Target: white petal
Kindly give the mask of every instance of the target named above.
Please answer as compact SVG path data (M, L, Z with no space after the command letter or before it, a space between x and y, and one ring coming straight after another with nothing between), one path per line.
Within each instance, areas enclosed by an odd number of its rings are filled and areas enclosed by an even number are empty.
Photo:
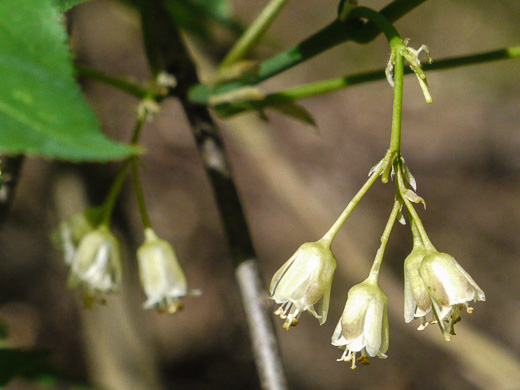
M416 307L416 302L414 298L409 277L406 267L404 269L404 318L406 323L411 322L414 318L415 311Z
M281 279L295 260L297 256L300 251L300 247L284 264L274 275L271 282L270 287L270 294L273 296L279 283Z
M351 351L354 352L358 352L364 349L365 347L365 338L363 333L361 333L358 337L354 339L348 340L347 348Z
M475 296L475 291L472 285L466 276L467 272L461 272L462 267L460 267L454 258L447 254L435 252L427 255L422 262L420 269L420 274L428 288L429 295L441 305L447 306L464 303L473 300Z
M320 317L320 322L319 320L320 325L321 325L326 322L329 307L331 288L331 283L328 288L324 294L322 299L318 302L318 313Z
M364 328L365 344L367 352L371 357L376 356L381 346L382 336L382 331L384 308L385 305L383 297L375 297L370 304L366 313L365 318Z
M462 267L454 258L455 267L456 266L466 278L471 285L474 289L476 294L475 300L481 301L485 301L485 294L482 289L478 286L474 280Z
M450 314L451 310L451 306L444 306L440 304L434 300L432 300L433 306L433 307L438 318L439 323L444 330L444 325L443 320Z
M379 351L377 355L380 358L386 358L387 356L383 354L388 350L389 344L389 330L388 315L386 306L385 304L385 308L383 316L382 330L381 345Z
M340 319L334 331L331 341L332 345L337 346L342 346L346 345L346 341L342 334L342 330L341 319Z

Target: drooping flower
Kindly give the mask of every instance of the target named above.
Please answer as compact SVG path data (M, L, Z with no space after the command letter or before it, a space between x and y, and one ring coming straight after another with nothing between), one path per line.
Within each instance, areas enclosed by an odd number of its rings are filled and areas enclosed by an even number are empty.
M106 225L102 225L88 233L82 238L72 261L71 272L69 280L69 286L74 288L80 286L84 289L84 296L86 305L90 306L95 299L103 303L106 301L106 295L119 287L122 279L122 270L119 244L116 238L110 231Z
M384 354L388 350L389 342L389 330L387 310L387 297L379 287L377 280L370 277L361 283L352 287L349 291L345 308L332 337L332 345L346 350L338 361L351 361L351 369L356 368L356 355L359 351L361 355L357 360L364 364L369 364L367 356L383 358L388 357Z
M460 313L465 307L468 313L472 313L474 309L468 305L472 301L485 301L485 294L471 277L459 264L452 256L444 253L434 252L430 252L425 257L419 269L420 274L427 288L431 298L435 317L439 324L446 340L452 339L450 335L455 335L454 328L454 324L460 320Z
M150 227L145 230L145 241L141 247L137 251L140 279L148 299L143 306L147 309L154 307L161 311L166 310L172 314L184 307L179 299L189 294L194 295L200 295L200 291L196 290L188 290L187 281L184 273L172 247L168 242L159 238Z
M326 321L328 310L332 280L336 266L336 260L330 248L330 244L320 240L302 244L289 260L276 272L271 281L270 290L273 299L281 307L274 313L285 320L283 327L287 329L298 324L301 313L307 310L318 319L321 325ZM316 312L313 306L318 303L318 309Z
M420 318L421 324L418 329L423 330L429 323L438 323L444 337L447 341L451 339L451 335L455 335L454 326L460 319L460 313L465 308L469 314L474 310L469 305L470 301L485 301L485 294L471 277L452 256L433 250L427 250L421 259L419 255L414 257L409 256L405 261L405 319L407 323L416 318ZM426 318L431 311L431 320Z

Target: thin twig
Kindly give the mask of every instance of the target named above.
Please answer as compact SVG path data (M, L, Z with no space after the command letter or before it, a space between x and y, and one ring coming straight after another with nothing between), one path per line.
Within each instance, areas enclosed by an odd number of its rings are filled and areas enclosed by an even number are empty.
M178 84L174 94L180 101L188 118L199 153L213 189L231 251L232 259L249 327L255 359L262 387L267 390L287 389L287 384L271 315L267 308L267 293L263 287L254 249L244 213L234 182L221 135L207 108L190 102L187 95L189 87L199 82L195 66L190 57L175 25L170 18L160 0L139 0L137 3L141 11L145 41L147 45L147 53L153 63L176 77Z
M386 69L382 68L377 70L342 76L318 81L293 87L266 95L264 99L260 101L245 101L237 103L232 103L216 107L219 114L224 117L228 117L249 110L256 110L321 95L340 90L357 85L386 79L385 70ZM486 52L465 55L445 58L437 60L430 64L427 63L422 65L423 70L428 72L452 69L465 66L484 64L490 62L516 58L520 58L520 45L508 48L503 48ZM413 70L408 67L404 69L404 75L413 74Z

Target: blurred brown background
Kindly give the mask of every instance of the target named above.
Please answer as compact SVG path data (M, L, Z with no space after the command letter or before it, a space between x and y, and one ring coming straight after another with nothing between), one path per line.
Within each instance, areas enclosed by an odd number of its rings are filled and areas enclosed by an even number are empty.
M335 361L342 353L329 342L343 308L348 289L366 277L392 204L393 185L376 184L355 210L332 245L338 261L328 322L320 327L315 319L304 313L299 326L286 333L277 318L276 323L291 389L520 389L519 285L520 225L520 64L519 59L427 74L435 103L426 105L414 76L406 77L403 116L403 153L418 182L418 193L426 199L428 210L418 210L437 249L452 254L486 292L487 303L476 303L474 315L464 314L453 341L446 343L435 325L419 334L416 323L405 324L402 315L402 264L412 245L408 226L395 225L384 260L380 285L389 297L390 347L387 360L372 359L372 364L352 372L346 364ZM62 216L81 210L86 193L94 203L101 201L119 165L74 167L30 157L25 163L11 215L0 231L0 316L9 324L11 346L50 348L56 366L108 389L259 389L240 300L212 193L178 102L168 99L153 123L146 126L142 141L149 153L143 159L143 182L150 215L158 234L174 244L192 287L204 290L202 297L185 299L186 309L174 317L140 309L144 298L136 276L135 251L143 237L132 189L128 184L117 210L115 231L123 239L126 262L125 289L105 306L83 311L77 293L66 289L67 270L48 238ZM368 169L383 157L389 142L393 90L382 80L302 102L319 124L319 134L302 124L270 112L269 124L250 114L220 122L266 282L302 242L320 238L365 180ZM427 43L434 59L520 44L520 1L439 0L427 2L396 24L401 36L411 38L412 48ZM117 2L93 1L77 7L69 16L74 50L79 61L110 74L130 76L143 82L149 78L137 15ZM342 45L261 85L263 91L275 91L284 87L385 66L390 50L382 36L368 46ZM263 59L298 42L334 19L338 1L309 0L289 2L254 56ZM133 126L137 101L96 82L82 80L88 97L107 132L115 139L127 140ZM218 45L207 45L195 37L188 37L203 75L208 73L231 42L227 36L217 35ZM233 0L236 17L245 24L255 17L267 1ZM34 386L19 379L8 388L29 390ZM389 1L369 0L360 3L379 9Z

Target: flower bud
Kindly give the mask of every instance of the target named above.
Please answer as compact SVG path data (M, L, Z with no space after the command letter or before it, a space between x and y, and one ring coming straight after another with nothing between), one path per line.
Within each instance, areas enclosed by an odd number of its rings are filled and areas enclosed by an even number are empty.
M104 303L106 299L106 294L116 289L120 285L122 277L122 270L119 244L116 238L105 225L102 225L86 234L81 240L73 259L71 269L71 274L69 280L70 287L82 286L85 291L85 302L88 306L97 298L100 302Z
M332 337L332 345L346 350L338 361L352 361L351 369L356 368L356 353L360 351L361 355L357 360L364 364L369 364L367 355L373 357L386 358L385 352L388 350L389 342L389 330L387 310L387 297L380 288L376 280L369 278L363 282L353 287L349 290L347 300L344 311Z
M174 313L183 307L179 299L189 294L196 295L201 293L197 290L188 290L187 281L184 273L175 254L174 250L168 242L159 238L151 228L145 229L145 241L137 252L139 267L140 280L148 299L143 305L146 309L154 307L160 311L167 310L171 313Z
M320 320L320 325L326 321L328 310L332 280L336 266L336 260L328 244L321 241L304 243L282 267L273 276L270 287L270 292L276 303L282 306L274 313L286 321L283 328L287 329L298 324L300 315L304 311L308 311ZM316 313L313 305L319 302Z

